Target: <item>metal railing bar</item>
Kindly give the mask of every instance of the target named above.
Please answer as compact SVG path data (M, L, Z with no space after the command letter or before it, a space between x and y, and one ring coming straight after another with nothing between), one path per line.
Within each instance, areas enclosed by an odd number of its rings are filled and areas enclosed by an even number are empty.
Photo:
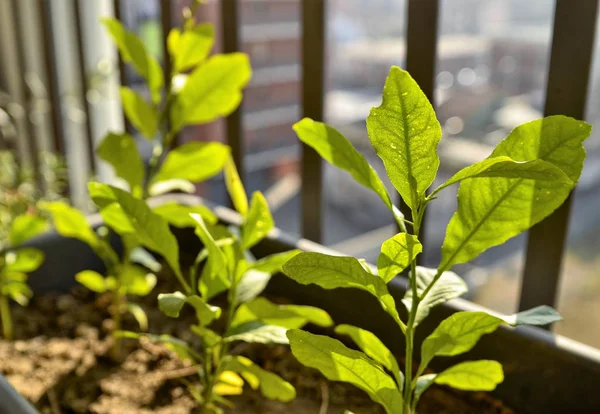
M240 40L239 29L240 25L239 14L239 6L237 0L221 0L221 25L222 49L224 53L236 52L240 50ZM244 140L242 124L242 103L235 111L226 118L227 141L231 149L233 159L242 181L245 182L244 147Z
M576 8L570 0L556 0L552 44L544 115L562 114L579 119L584 118L590 71L593 53L598 5L598 0L579 0ZM523 310L540 305L548 305L552 306L556 304L572 199L572 194L559 209L546 219L532 228L529 233L521 291L519 309Z
M325 0L301 1L302 8L302 94L303 116L312 118L317 121L323 121L324 110L325 76L325 52L326 38L325 21L326 15ZM323 163L318 153L307 145L302 144L301 177L302 181L301 204L301 231L302 237L318 243L322 243L324 209L323 202Z
M431 103L435 106L434 98L436 61L437 51L437 40L439 5L439 0L408 0L406 51L406 69L419 85ZM423 244L426 232L427 217L425 216L421 225L419 237ZM401 202L401 210L410 221L409 209ZM417 261L422 264L425 254L418 255Z
M58 75L58 68L56 64L56 54L53 27L53 20L50 1L46 0L39 0L39 10L42 29L44 60L49 96L51 105L52 135L54 150L62 155L66 157L66 153L63 136L65 129L62 114Z
M119 75L120 86L127 86L127 81L126 66L119 53L117 52ZM113 9L114 17L118 20L122 22L122 17L121 0L113 0ZM126 132L133 135L133 129L131 125L128 121L123 109L123 125Z
M85 129L90 171L92 175L96 172L95 146L91 124L92 120L91 116L92 112L91 106L87 98L88 82L86 71L86 66L84 42L84 31L80 2L80 0L73 0L73 9L75 21L76 38L75 40L81 89L80 99L82 104L85 115Z
M19 28L19 24L22 20L21 15L21 11L22 3L18 1L13 0L9 6L11 7L13 23L15 29L14 33L16 44L16 54L15 67L20 75L22 94L21 98L24 111L24 117L23 121L24 129L24 134L31 157L30 163L30 167L36 178L36 181L40 187L43 182L39 168L39 143L37 142L35 130L30 119L32 108L32 102L33 96L29 87L27 84L25 75L26 71L25 45L23 39L22 32Z

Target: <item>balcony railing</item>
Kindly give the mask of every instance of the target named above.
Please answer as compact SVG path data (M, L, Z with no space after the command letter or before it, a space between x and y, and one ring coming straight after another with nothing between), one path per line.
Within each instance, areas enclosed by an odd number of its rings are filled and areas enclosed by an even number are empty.
M553 31L544 115L564 114L579 119L584 118L599 0L556 0ZM66 103L60 93L55 32L52 28L56 23L48 0L25 2L18 0L5 0L0 6L0 14L5 13L5 24L0 37L6 35L0 46L2 59L11 59L13 74L24 74L26 54L29 40L20 35L18 24L23 21L24 3L35 3L40 25L45 72L50 126L48 133L50 149L62 154L66 154L63 136L65 129L63 113ZM519 311L541 305L556 305L557 295L570 212L571 197L555 213L531 229L527 239L525 267L522 276ZM323 121L324 111L326 33L326 0L305 0L301 2L302 62L302 115ZM439 0L408 0L408 26L406 40L406 68L417 81L429 99L433 100L439 4ZM301 225L302 237L321 243L323 232L323 163L315 151L304 145L301 156ZM221 0L220 26L223 52L230 52L240 50L240 0ZM85 31L80 0L64 0L71 3L75 34L75 54L79 69L78 80L81 85L87 84L86 65ZM226 119L227 139L239 172L245 171L244 158L245 154L241 112L239 109ZM83 104L84 133L89 151L86 155L91 173L98 170L93 153L94 143L92 134L93 112L85 96L87 88L81 87L79 99ZM41 147L30 118L19 121L19 134L26 142L21 144L32 154ZM31 86L23 75L10 78L21 85L15 86L19 93L18 102L27 114L32 110ZM175 1L160 0L163 33L167 33L173 24ZM114 14L119 19L123 1L114 0ZM119 64L121 83L126 83L124 66L121 60ZM168 54L165 53L165 66L169 68Z

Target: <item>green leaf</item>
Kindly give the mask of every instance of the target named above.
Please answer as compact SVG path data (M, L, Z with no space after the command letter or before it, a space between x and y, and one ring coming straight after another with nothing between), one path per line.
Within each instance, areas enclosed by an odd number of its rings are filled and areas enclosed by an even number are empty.
M199 24L194 27L181 33L178 29L172 29L168 37L168 45L169 51L174 63L174 71L177 73L183 72L201 63L208 55L214 44L214 29L212 24Z
M435 377L434 382L441 385L446 385L460 390L477 391L491 391L495 389L497 385L504 380L504 376L501 364L496 361L486 360L480 360L476 361L469 361L461 363L447 369Z
M144 310L138 305L129 301L126 305L127 311L131 314L138 323L139 326L142 331L148 331L148 319L146 314Z
M248 269L243 275L237 285L235 293L235 303L242 303L247 302L257 297L266 287L272 276L271 274L253 269Z
M145 201L134 198L131 194L112 186L91 182L88 186L90 194L93 200L100 209L102 216L108 225L120 234L131 234L145 247L162 255L180 280L183 280L179 263L179 249L176 238L171 232L167 221L152 211ZM106 214L117 212L121 214Z
M125 29L119 21L113 18L103 18L102 21L118 48L124 62L132 65L138 74L147 80L152 96L154 104L159 102L161 97L161 90L164 85L164 76L160 65L157 60L148 53L142 41L132 32Z
M226 259L223 252L216 243L216 241L206 227L201 216L193 213L191 216L196 222L196 233L204 245L208 252L208 259L203 271L199 286L200 294L206 302L219 293L224 291L231 287L231 281L227 272Z
M124 112L131 123L139 132L147 138L153 139L156 134L158 129L159 115L155 107L146 102L144 98L133 90L127 87L121 87L120 92Z
M263 369L256 365L248 358L241 356L226 356L222 363L222 369L225 370L240 373L253 389L260 388L261 393L267 398L273 400L278 400L284 402L288 402L294 399L296 395L294 387L289 383L277 375Z
M437 146L442 136L442 130L431 104L416 82L406 71L394 66L390 71L383 90L383 103L378 107L372 109L367 119L367 129L372 144L385 166L388 176L406 204L414 211L419 205L421 198L434 180L439 166L439 158L437 154Z
M129 263L128 263L121 267L121 273L119 277L122 286L126 292L126 293L138 296L146 296L153 290L157 283L157 279L155 275L149 272L143 267Z
M21 248L19 249L10 251L5 254L5 264L4 268L6 272L27 273L34 271L40 267L44 260L44 252L35 248Z
M76 281L84 286L88 289L94 292L100 293L104 293L107 289L105 277L97 272L90 270L85 270L76 274L75 277Z
M267 273L271 275L277 273L281 271L284 264L294 257L300 253L300 250L291 250L284 252L275 254L267 256L257 261L251 265L251 269L258 271Z
M155 182L150 185L148 191L150 196L156 196L176 191L192 194L196 191L196 186L191 182L187 180L181 179L171 179L166 181Z
M417 237L406 233L400 233L387 240L382 245L381 252L378 259L377 265L379 272L379 276L387 283L409 266L418 254L422 252L422 246Z
M415 388L413 405L419 400L421 396L434 382L437 374L426 374L418 377Z
M204 326L193 325L190 330L195 334L200 337L203 343L203 346L210 348L214 347L222 342L222 337L212 330L207 328Z
M381 278L365 271L359 261L352 257L343 257L331 256L319 253L299 253L283 266L283 273L300 284L316 284L325 289L346 288L355 288L363 290L375 296L384 310L400 325L401 323L393 297L389 294L385 281Z
M137 197L141 197L143 181L144 181L145 169L143 162L135 141L133 137L126 133L120 134L109 133L103 140L96 151L99 157L113 166L115 170L116 175L125 180L129 185L132 193Z
M153 208L154 213L159 215L169 222L173 226L180 228L192 227L196 227L197 223L190 215L195 214L200 215L206 223L212 224L216 224L218 220L217 216L207 207L202 205L196 205L192 206L180 204L176 202L171 202Z
M289 329L296 329L300 328L309 322L323 327L327 327L332 326L333 322L327 312L315 307L310 306L292 305L277 305L271 302L267 299L262 297L253 300L238 307L231 323L231 327L234 328L249 322L258 321L265 325L269 325L280 326Z
M231 113L240 105L242 98L241 89L247 84L251 77L251 69L248 56L242 53L215 54L193 71L189 76L185 85L176 97L171 112L171 116L174 130L177 131L186 125L195 124L206 124Z
M65 237L77 239L87 244L95 250L98 248L99 240L96 234L92 229L83 214L76 209L69 206L63 202L57 201L55 202L40 202L39 205L41 209L50 213L55 228L58 233Z
M213 321L221 317L221 308L210 305L197 295L187 296L180 292L176 292L169 294L158 294L159 308L165 315L174 318L179 317L180 311L186 303L190 305L195 309L199 322L204 326L208 325Z
M267 202L264 196L261 192L258 191L253 193L249 211L245 221L242 227L242 249L246 250L249 249L262 240L274 226L274 222Z
M391 199L382 181L374 169L360 152L356 150L350 141L334 128L326 124L314 121L309 118L305 118L293 125L293 127L300 140L314 149L323 158L328 162L338 168L348 172L360 184L376 193L395 216L397 220L404 218L393 204Z
M159 272L162 268L161 263L156 260L154 256L145 249L141 247L137 247L132 249L128 259L133 263L137 263L145 267L153 272Z
M537 325L542 326L559 321L563 319L556 310L548 306L543 305L524 311L518 313L510 316L506 316L502 318L505 322L512 326L527 325Z
M383 406L388 414L401 414L403 409L403 399L394 381L384 370L380 365L369 358L362 352L352 350L344 346L340 341L324 336L311 334L300 330L290 330L287 334L293 355L297 358L299 362L308 367L318 369L329 381L340 381L352 384L366 392L372 400Z
M176 353L179 358L183 360L189 360L195 363L201 362L196 357L196 352L185 342L177 338L167 335L157 335L127 331L118 331L113 334L118 338L124 338L137 339L146 338L152 342L165 344L166 347Z
M486 177L463 181L459 187L458 198L458 209L450 221L442 249L442 261L439 268L443 270L449 269L453 265L469 261L492 246L498 245L528 229L549 215L564 202L580 176L585 152L582 143L590 135L591 127L584 122L561 116L557 116L527 123L516 128L509 135L493 152L491 157L507 156L517 161L524 161L535 159L545 168L545 173L536 179L519 178Z
M27 306L31 297L33 296L33 292L29 287L24 281L11 280L6 283L4 283L1 287L2 294L8 296L21 306ZM13 278L16 274L14 273L8 276Z
M235 208L242 217L246 217L248 210L248 202L246 193L232 157L229 157L226 161L224 167L225 185Z
M457 298L468 291L467 285L456 273L449 271L445 271L433 286L425 297L419 303L415 319L415 326L428 316L430 309L451 299ZM434 269L416 266L417 284L417 291L420 296L428 286L432 283L437 271ZM406 291L405 296L402 301L409 312L412 306L412 289Z
M336 326L335 330L336 334L349 335L352 339L365 354L382 365L394 374L400 372L396 359L388 348L371 332L351 325L344 324Z
M264 343L262 344L272 343L287 344L288 340L286 336L287 329L281 326L267 325L263 324L259 321L253 321L230 328L224 338L226 342L242 341L250 343Z
M484 334L488 334L495 331L504 321L501 319L483 312L457 312L441 322L435 330L424 341L421 348L421 364L424 369L435 356L455 356L467 352L472 349Z
M527 161L517 161L505 156L500 156L485 159L479 162L464 168L457 173L433 192L433 196L442 189L461 181L472 178L491 177L516 178L523 178L537 180L548 180L547 173L553 174L554 170L545 161L536 159Z
M152 183L175 179L181 179L188 180L192 182L199 182L207 179L221 172L228 157L230 152L229 147L218 142L190 142L184 144L169 152L154 179Z
M30 214L23 214L14 218L10 227L9 236L9 242L11 246L16 246L20 245L43 232L47 231L49 226L47 221L42 217Z

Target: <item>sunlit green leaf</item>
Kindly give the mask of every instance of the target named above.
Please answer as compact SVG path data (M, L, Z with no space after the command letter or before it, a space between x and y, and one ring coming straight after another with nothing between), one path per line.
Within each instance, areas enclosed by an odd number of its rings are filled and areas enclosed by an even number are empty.
M346 335L350 336L360 349L368 356L381 364L390 371L394 373L399 372L399 368L395 358L391 352L372 332L350 325L343 324L336 326L335 331L338 334Z
M186 303L193 307L196 312L199 322L203 325L209 325L214 320L219 318L221 314L221 309L218 307L210 305L197 295L187 296L180 292L176 292L168 294L158 294L159 309L168 316L174 318L179 317L181 310Z
M121 273L119 276L123 288L125 289L126 293L138 296L146 296L153 290L156 284L157 280L156 276L154 274L150 273L144 268L134 264L128 263L121 267Z
M142 331L148 331L148 319L146 314L144 310L137 304L131 302L127 302L126 307L127 311L133 316Z
M537 159L539 164L545 161L544 167L546 172L536 179L520 178L485 177L463 181L459 187L457 212L453 216L449 224L442 250L442 261L439 268L445 270L456 264L467 262L492 246L498 245L528 229L549 215L564 202L580 176L585 156L585 152L582 143L590 135L591 127L584 122L561 116L555 116L521 125L513 130L506 139L499 144L491 157L506 156L518 161Z
M178 357L183 360L189 360L195 363L199 362L195 351L185 342L177 338L167 335L157 335L127 331L118 331L114 333L115 337L122 338L139 339L146 338L153 342L165 344L165 346L177 354Z
M422 246L417 237L406 233L400 233L387 240L382 245L381 252L378 259L377 265L379 272L379 276L387 282L391 280L409 266L418 254L422 252Z
M207 207L202 205L185 205L175 202L171 202L153 208L154 212L162 217L172 225L179 228L196 227L197 223L189 214L199 214L207 224L216 224L218 220L217 216Z
M100 293L104 293L107 289L105 277L100 274L92 270L85 270L76 274L75 277L76 281L84 286L88 289L94 292Z
M248 209L248 202L246 193L232 157L229 157L224 166L224 170L225 182L227 190L235 208L244 218L247 215Z
M228 342L238 341L242 341L250 343L264 343L262 344L272 343L287 344L288 340L286 336L287 329L281 326L267 325L264 324L259 321L252 321L230 328L223 339Z
M5 254L5 271L9 272L26 273L32 272L40 267L44 260L44 252L35 248L21 248L19 249L10 251Z
M17 246L38 235L48 230L49 226L48 222L42 217L31 214L23 214L14 218L10 227L9 236L9 242L11 246Z
M172 29L168 37L168 44L169 52L174 62L174 71L179 73L187 70L202 62L208 55L214 43L214 29L212 24L199 24L194 27L181 33L178 29Z
M496 361L486 360L480 360L476 361L469 361L461 363L447 369L435 377L434 382L441 385L446 385L457 389L473 391L491 391L495 389L497 385L504 380L504 376L501 364Z
M296 395L294 387L289 383L278 376L261 368L255 364L248 358L241 356L226 356L222 363L222 369L235 372L240 373L253 389L260 388L261 393L267 398L284 402L292 401Z
M103 140L96 151L99 157L113 166L117 176L122 178L130 185L131 191L136 197L140 197L144 178L144 174L145 168L134 138L130 135L125 133L119 134L109 133Z
M423 393L433 384L437 374L426 374L418 377L415 388L414 397L415 400L418 401Z
M300 140L317 151L321 157L331 164L351 174L355 181L376 193L393 213L395 217L402 218L401 214L393 204L389 195L383 183L376 172L361 153L356 150L350 141L334 128L326 124L314 121L309 118L305 118L296 123L293 127Z
M333 323L330 316L323 310L312 306L290 305L278 305L271 302L267 299L262 297L257 298L250 302L240 305L236 311L230 326L235 327L253 321L258 321L266 325L271 325L280 326L289 329L295 329L300 328L307 323L312 323L320 326L327 327L331 326Z
M315 335L299 330L291 330L287 333L293 355L297 358L299 362L306 366L317 369L328 379L332 381L340 381L352 384L366 392L372 400L383 406L387 414L399 414L403 412L403 401L402 396L396 387L396 383L384 370L380 365L361 352L352 350L346 347L339 341L325 336Z
M251 75L251 69L248 56L242 53L214 54L203 64L198 67L190 74L184 87L177 95L171 111L171 117L174 129L178 130L186 125L207 123L228 115L238 107L242 98L242 88L249 82Z
M263 272L270 274L274 274L281 271L284 264L288 262L292 258L300 253L300 250L291 250L284 252L270 255L258 260L250 265L251 269L258 271Z
M253 194L246 220L242 226L242 249L249 249L262 240L274 226L274 222L267 202L263 194L257 191L253 193Z
M156 196L176 191L192 194L196 191L196 187L193 183L188 180L180 179L171 179L166 181L153 182L149 187L148 192L150 196Z
M422 345L421 352L421 364L427 366L433 357L438 356L455 356L466 352L472 349L484 334L488 334L495 331L504 321L501 319L483 312L457 312L441 322L431 335L426 338Z
M368 292L375 296L385 311L400 325L400 320L393 297L389 294L385 281L381 278L365 271L359 261L352 257L345 257L331 256L319 253L306 252L298 254L283 266L283 273L300 284L316 284L325 289L346 288L357 288Z
M416 82L406 71L395 66L390 69L383 91L383 101L380 106L372 109L367 119L367 127L370 140L379 157L383 160L388 176L406 204L414 211L419 205L420 200L434 180L439 166L439 158L437 154L437 146L442 136L441 128L431 104Z
M171 232L167 221L152 211L145 201L134 198L131 194L112 186L91 182L88 187L92 199L99 208L106 224L121 234L133 234L141 245L162 255L175 273L181 280L182 278L179 262L179 249L176 238ZM110 208L120 210L122 216L107 215L106 212L110 212ZM121 220L124 216L127 221L127 226L123 228Z
M266 287L272 276L270 273L263 272L252 269L248 269L243 275L237 285L235 299L236 303L242 303L247 302L257 297Z
M431 308L438 305L460 296L468 291L467 285L456 273L449 271L445 271L433 286L425 297L419 303L415 319L415 326L428 316ZM437 271L434 269L417 266L416 271L417 292L420 296L428 286L432 283ZM412 305L412 290L408 288L402 301L410 312Z
M176 179L181 179L188 180L192 182L199 182L207 179L221 172L229 155L229 147L218 142L189 142L178 147L168 153L158 172L154 178L153 182L158 182Z
M119 21L113 18L103 18L102 21L118 48L124 62L132 65L138 74L147 80L152 94L153 102L157 103L161 97L161 90L164 84L164 76L160 65L156 59L148 53L142 41L132 32L125 29Z
M219 293L227 289L231 286L231 281L228 276L225 256L223 252L216 243L216 241L206 227L201 216L193 213L191 216L196 222L196 233L208 251L208 259L203 271L200 281L199 288L202 297L206 302Z
M32 291L27 284L23 281L10 280L6 283L4 283L1 287L2 294L9 297L17 303L22 306L27 306L31 297L34 295Z
M92 229L83 214L76 209L71 207L65 203L56 201L58 202L43 202L39 203L40 208L50 213L52 218L53 224L57 232L64 237L74 238L84 242L93 248L98 247L99 240L96 234Z
M159 115L156 108L151 105L139 94L130 88L126 87L121 87L120 92L124 112L131 123L139 132L147 138L152 139L156 134L158 129Z

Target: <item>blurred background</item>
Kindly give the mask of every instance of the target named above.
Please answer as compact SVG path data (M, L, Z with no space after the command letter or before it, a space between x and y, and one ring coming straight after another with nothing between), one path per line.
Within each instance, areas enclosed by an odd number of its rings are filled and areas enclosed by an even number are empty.
M162 5L168 4L176 20L189 1L131 0L50 0L0 0L0 144L26 157L40 149L64 148L69 169L69 193L75 205L87 206L85 183L92 175L90 165L97 164L93 174L103 180L112 180L111 171L92 156L89 143L83 138L86 133L97 143L107 131L124 129L118 91L120 81L145 93L142 80L129 68L120 73L116 51L99 23L99 17L118 12L126 26L140 35L150 52L163 59ZM438 181L444 181L461 168L487 157L493 148L514 126L543 116L555 4L554 0L440 0L434 103L445 136L439 148L441 163ZM301 0L239 0L240 46L251 58L254 74L246 90L241 114L245 147L245 178L248 191L264 191L280 229L300 235L300 145L291 127L301 116ZM378 105L385 78L391 65L405 66L406 0L331 0L327 2L325 120L343 132L383 176L383 166L370 147L364 123L371 107ZM587 141L588 159L574 198L557 308L567 321L557 326L557 332L594 346L600 345L600 322L600 52L596 38L586 120L598 127ZM397 231L389 213L374 194L353 182L349 175L325 165L323 186L325 199L324 244L342 252L376 262L381 243ZM468 299L509 314L517 310L525 237L518 237L457 269L471 287ZM437 202L431 204L427 219L425 265L437 266L446 225L456 205L456 188L445 191ZM223 121L184 130L178 140L226 140ZM221 204L228 204L221 176L197 187L200 195ZM220 2L208 0L199 10L198 19L220 25ZM60 111L52 111L53 96L60 99ZM140 146L148 158L151 150L140 137Z

